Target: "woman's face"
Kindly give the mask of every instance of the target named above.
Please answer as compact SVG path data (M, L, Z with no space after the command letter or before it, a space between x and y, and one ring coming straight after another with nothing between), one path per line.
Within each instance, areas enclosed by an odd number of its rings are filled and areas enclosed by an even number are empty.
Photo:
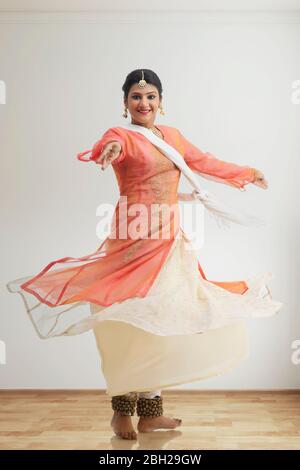
M123 100L126 107L127 107L132 119L132 123L149 127L153 126L158 108L161 103L159 96L158 89L154 85L148 84L142 88L137 83L131 86L129 91L127 100ZM140 112L145 110L145 113Z

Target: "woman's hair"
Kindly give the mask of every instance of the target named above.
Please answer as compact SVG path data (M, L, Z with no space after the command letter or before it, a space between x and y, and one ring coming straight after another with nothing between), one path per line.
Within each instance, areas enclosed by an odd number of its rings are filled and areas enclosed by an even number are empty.
M161 82L159 78L156 73L151 70L148 69L136 69L131 72L127 75L126 79L122 87L122 89L124 93L124 98L127 99L129 91L132 85L139 82L142 78L142 70L143 70L144 74L144 78L147 83L150 84L154 85L158 90L160 99L162 98L162 91L163 91Z

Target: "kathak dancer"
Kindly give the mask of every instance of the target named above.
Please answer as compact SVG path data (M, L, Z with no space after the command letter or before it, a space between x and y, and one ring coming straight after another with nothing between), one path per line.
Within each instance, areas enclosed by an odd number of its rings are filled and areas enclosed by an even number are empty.
M77 335L90 330L94 333L113 411L111 424L114 431L121 438L134 440L137 436L131 418L136 412L139 417L137 428L138 432L147 432L157 429L173 429L181 424L181 419L164 416L162 388L200 380L225 373L240 363L249 353L245 319L270 316L278 312L283 303L273 300L267 281L273 275L269 273L240 280L208 280L199 259L181 223L179 201L186 200L202 204L216 220L225 224L232 222L251 225L257 221L255 217L234 213L201 188L199 176L219 182L243 191L248 183L267 190L268 184L262 172L255 168L221 160L195 146L176 127L156 124L157 111L164 115L162 104L162 84L156 73L148 69L137 69L128 74L123 85L124 117L130 116L130 122L125 125L109 128L91 148L76 155L79 161L92 162L104 171L111 164L121 194L114 210L110 232L94 252L79 258L65 257L51 262L37 274L11 281L6 285L11 292L18 292L23 298L28 315L40 338ZM190 194L177 193L181 174L187 178L194 191Z

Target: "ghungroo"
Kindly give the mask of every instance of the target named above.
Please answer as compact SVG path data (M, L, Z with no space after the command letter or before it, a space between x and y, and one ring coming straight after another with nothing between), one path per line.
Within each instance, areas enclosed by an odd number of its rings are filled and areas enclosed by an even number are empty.
M156 396L156 397L149 399L150 398L139 397L137 401L137 414L138 416L147 417L155 417L163 415L163 401L162 396Z
M112 397L111 399L112 409L117 412L121 415L129 415L133 416L135 412L136 405L137 399L137 393L133 393L129 395L117 395Z

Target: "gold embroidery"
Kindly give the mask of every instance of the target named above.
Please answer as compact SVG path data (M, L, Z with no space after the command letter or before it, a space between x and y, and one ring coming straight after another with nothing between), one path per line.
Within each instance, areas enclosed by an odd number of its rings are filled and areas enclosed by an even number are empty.
M126 251L122 257L123 261L127 262L131 259L132 259L134 254L135 254L143 240L138 240L134 242L133 242L131 246L130 247L126 249Z

